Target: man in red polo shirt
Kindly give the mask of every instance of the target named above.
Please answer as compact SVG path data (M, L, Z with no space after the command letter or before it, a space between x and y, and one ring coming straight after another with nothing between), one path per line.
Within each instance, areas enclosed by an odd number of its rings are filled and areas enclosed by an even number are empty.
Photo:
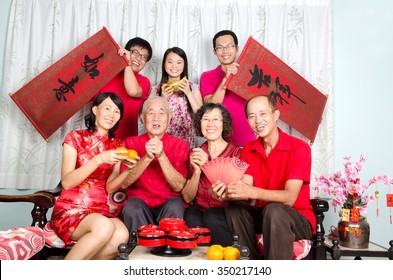
M146 100L142 107L141 119L146 128L147 133L137 136L128 137L124 142L124 147L135 150L140 158L132 169L124 171L116 178L112 181L108 183L107 190L112 193L119 188L127 188L127 200L121 211L120 216L123 220L129 231L135 231L141 226L149 224L158 224L162 218L183 218L185 207L180 192L186 184L186 179L188 175L187 163L188 157L188 144L185 140L171 136L165 133L170 121L170 113L169 106L165 98L154 96Z
M241 159L250 164L241 181L232 182L225 186L220 182L213 184L213 193L217 199L237 200L224 209L231 230L239 235L241 244L250 248L250 258L255 259L261 258L256 246L256 233L262 233L264 244L264 259L292 259L294 241L302 239L311 239L316 225L316 220L310 202L310 190L309 186L311 169L311 149L307 143L299 139L289 135L279 129L276 124L281 112L277 110L275 99L270 96L257 96L247 102L245 108L248 124L259 137L254 141L246 144L242 152Z

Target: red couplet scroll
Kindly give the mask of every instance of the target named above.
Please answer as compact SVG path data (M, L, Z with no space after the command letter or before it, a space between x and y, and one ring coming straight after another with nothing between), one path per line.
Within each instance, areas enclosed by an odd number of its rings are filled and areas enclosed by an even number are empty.
M26 84L16 92L9 95L31 122L44 139L48 141L49 137L80 109L91 100L98 91L111 79L127 66L128 62L126 58L118 55L117 51L119 47L105 27L79 45L70 52Z
M277 106L281 113L280 119L297 130L313 142L317 132L327 100L327 96L323 94L294 70L257 41L250 36L237 62L240 64L237 75L231 75L226 83L225 87L247 100L258 95L270 95L274 97L277 102Z

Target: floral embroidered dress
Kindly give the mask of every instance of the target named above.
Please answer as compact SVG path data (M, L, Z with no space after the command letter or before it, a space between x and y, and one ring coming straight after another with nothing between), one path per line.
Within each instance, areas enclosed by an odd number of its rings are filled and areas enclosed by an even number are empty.
M171 120L166 132L170 135L186 140L189 144L190 149L195 147L195 130L194 130L192 117L190 113L191 108L189 108L186 95L182 92L174 93L167 98L172 115ZM158 96L160 84L153 86L152 91L154 95ZM198 87L194 84L189 83L191 84L192 93Z
M102 164L79 185L67 190L63 189L58 199L55 204L52 214L51 225L56 234L68 245L75 242L70 240L70 236L75 229L86 216L92 213L98 213L108 217L115 217L110 213L108 203L108 195L105 188L107 178L108 178L114 164ZM86 130L70 131L66 136L64 142L77 149L77 159L76 168L84 165L96 155L106 150L115 149L121 145L121 141L117 139L109 139L108 135L102 136L96 131L92 134Z

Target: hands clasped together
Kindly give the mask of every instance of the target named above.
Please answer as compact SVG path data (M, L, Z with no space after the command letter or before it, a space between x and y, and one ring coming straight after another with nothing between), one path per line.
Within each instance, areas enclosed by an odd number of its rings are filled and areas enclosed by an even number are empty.
M159 158L163 153L163 143L156 135L155 137L146 142L145 146L147 155L150 159L153 159L155 157Z

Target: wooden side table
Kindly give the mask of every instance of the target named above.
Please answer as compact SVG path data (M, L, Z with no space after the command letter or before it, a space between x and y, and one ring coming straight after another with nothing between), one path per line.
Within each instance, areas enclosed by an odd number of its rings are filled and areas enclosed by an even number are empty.
M393 260L393 240L389 241L390 248L386 248L373 242L369 242L369 248L365 249L354 249L342 246L340 248L338 240L331 240L326 237L325 242L326 251L330 253L332 259L337 260L344 256L353 256L355 260L360 260L364 257L375 257L388 258L389 260Z

